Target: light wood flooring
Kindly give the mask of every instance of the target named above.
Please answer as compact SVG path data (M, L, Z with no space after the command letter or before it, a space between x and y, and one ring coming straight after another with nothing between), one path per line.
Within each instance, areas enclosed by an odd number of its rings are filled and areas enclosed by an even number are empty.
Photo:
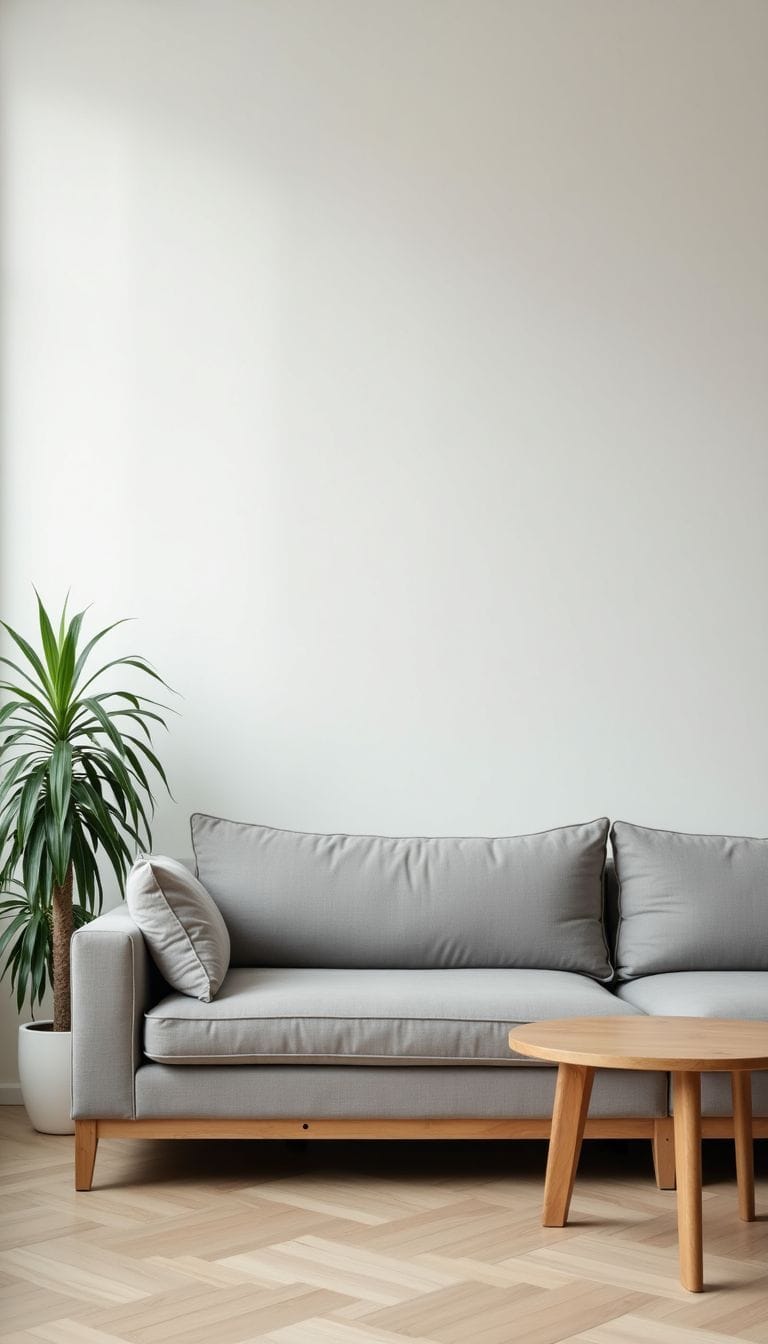
M729 1340L768 1342L768 1140L756 1145L758 1221L739 1222L731 1143L710 1140L704 1147L705 1293L689 1296L678 1284L675 1193L656 1190L648 1141L592 1141L585 1144L568 1228L540 1228L546 1144L530 1142L318 1142L101 1141L92 1193L73 1193L71 1139L35 1135L20 1108L2 1107L0 1111L0 1344L428 1344L723 1344Z

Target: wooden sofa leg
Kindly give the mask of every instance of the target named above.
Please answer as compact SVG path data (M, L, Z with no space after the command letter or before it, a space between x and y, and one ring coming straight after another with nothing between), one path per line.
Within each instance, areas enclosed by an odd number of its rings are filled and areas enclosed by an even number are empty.
M671 1190L676 1188L675 1150L674 1141L674 1122L672 1118L655 1119L652 1144L655 1175L658 1188Z
M80 1191L91 1191L93 1176L98 1140L98 1120L75 1120L75 1190Z

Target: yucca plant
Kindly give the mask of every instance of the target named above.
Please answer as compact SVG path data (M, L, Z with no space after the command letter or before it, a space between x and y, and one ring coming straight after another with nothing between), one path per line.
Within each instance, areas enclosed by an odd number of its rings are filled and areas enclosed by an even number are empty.
M151 850L150 820L155 802L146 771L155 771L167 789L166 775L152 747L153 725L167 726L161 713L170 707L131 690L101 690L103 676L113 669L131 668L166 686L144 658L134 654L113 658L91 673L89 662L96 645L123 620L101 629L81 647L82 610L68 621L66 601L56 630L38 594L39 651L3 620L1 624L22 655L21 663L2 656L4 675L0 688L9 697L0 709L0 894L0 917L5 918L0 947L20 1011L26 999L39 1004L49 983L53 983L54 1031L71 1030L70 943L73 931L101 910L103 892L99 861L102 854L114 873L122 894L126 875L137 850Z

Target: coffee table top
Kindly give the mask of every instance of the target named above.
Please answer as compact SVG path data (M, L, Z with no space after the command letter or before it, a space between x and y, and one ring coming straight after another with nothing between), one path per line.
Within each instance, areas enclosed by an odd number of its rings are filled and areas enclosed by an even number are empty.
M687 1017L624 1016L620 1017L585 1017L543 1021L513 1028L509 1033L509 1048L523 1055L558 1063L567 1063L599 1068L671 1071L675 1072L734 1071L768 1068L768 1022Z

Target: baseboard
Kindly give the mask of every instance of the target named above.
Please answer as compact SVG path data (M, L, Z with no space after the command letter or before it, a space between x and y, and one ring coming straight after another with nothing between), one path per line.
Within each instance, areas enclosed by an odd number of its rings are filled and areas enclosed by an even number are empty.
M21 1090L19 1084L0 1084L0 1105L22 1105L22 1100Z

